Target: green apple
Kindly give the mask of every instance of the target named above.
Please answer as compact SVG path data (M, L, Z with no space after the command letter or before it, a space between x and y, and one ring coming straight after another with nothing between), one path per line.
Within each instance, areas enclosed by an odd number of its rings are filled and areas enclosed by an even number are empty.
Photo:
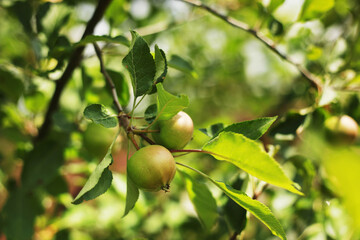
M330 141L338 143L353 143L356 139L358 135L359 127L357 123L354 119L347 115L344 115L340 116L333 116L325 120L325 127L327 131L327 137L328 137Z
M181 110L180 112L175 115L175 116L168 120L160 120L155 123L153 129L160 131L152 133L152 136L155 142L169 149L181 149L185 147L188 142L192 139L194 126L193 127L193 122L190 116Z
M95 157L100 159L104 157L107 153L108 149L112 142L116 133L116 129L115 128L109 129L94 123L90 123L85 131L83 135L83 145L87 152L91 155Z
M168 191L172 180L176 172L176 167L174 158L170 152L165 147L158 145L150 145L140 149L133 154L127 163L127 173L131 180L141 189L148 191L157 191L161 190Z

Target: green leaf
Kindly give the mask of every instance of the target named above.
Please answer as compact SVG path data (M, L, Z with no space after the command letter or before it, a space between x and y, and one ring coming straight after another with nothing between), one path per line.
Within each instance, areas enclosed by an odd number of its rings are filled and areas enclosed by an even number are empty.
M87 44L94 43L100 41L111 43L118 43L124 45L128 47L130 46L130 44L129 40L125 37L121 35L114 37L112 37L105 35L100 36L96 35L88 35L83 39L75 44L75 47L82 46Z
M240 233L245 229L247 221L247 211L237 203L230 198L229 198L225 205L223 207L223 212L225 217L230 225L233 229L235 231L239 233ZM237 190L241 190L243 186L243 185L247 186L247 180L245 184L245 180L240 178L240 176L235 179L235 181L231 183L231 187ZM248 179L247 175L246 178Z
M89 200L93 199L106 192L111 185L112 179L112 174L110 170L109 171L109 166L112 164L113 160L111 153L112 148L115 142L118 135L117 134L108 150L107 154L97 166L88 179L84 186L79 193L72 203L75 204L79 204L85 200Z
M204 128L198 129L202 132L208 136L212 138L216 136L223 130L224 126L224 124L222 123L212 124L209 128Z
M100 163L93 173L92 173L90 177L80 192L77 196L72 203L75 204L79 204L85 200L92 200L106 192L107 190L111 185L112 179L112 174L108 167L111 163L105 168L102 167L110 160L106 160L104 164ZM112 156L110 154L107 158L112 160ZM104 161L106 157L103 160Z
M99 104L94 104L87 106L84 111L84 116L88 119L92 120L93 122L101 125L107 128L112 128L117 126L118 122L117 118L113 116L111 116L108 110L103 105Z
M105 71L107 71L113 82L115 86L118 97L119 103L123 106L129 105L128 104L130 99L130 95L129 88L128 84L123 75L119 72L108 69Z
M189 197L192 202L194 206L198 216L201 221L201 223L205 226L207 230L210 230L213 226L216 220L218 215L216 202L213 196L207 186L203 183L195 180L188 174L182 171L178 170L183 178Z
M235 202L248 211L252 214L267 226L273 234L279 237L284 240L286 240L286 235L281 225L267 206L256 200L254 200L241 191L234 189L222 182L216 181L209 178L211 182L212 182L226 194L230 198Z
M268 155L258 143L240 134L231 132L222 132L215 138L207 143L203 148L203 150L208 152L217 159L227 161L254 176L264 181L279 187L281 187L299 195L304 195L294 187L295 184L287 177L279 164L272 157Z
M5 205L1 212L3 220L3 224L2 228L8 240L27 240L32 239L34 231L35 218L41 211L41 207L39 203L34 194L30 194L22 188L18 188L10 191L9 196Z
M220 131L216 134L213 136L216 137L219 133L224 132L230 132L239 133L250 139L255 140L256 140L262 136L269 128L277 118L277 116L275 117L266 117L253 120L245 121L238 123L233 124L224 128L224 129Z
M127 187L126 202L125 209L123 217L125 217L134 207L138 199L139 195L139 190L135 183L127 176Z
M283 24L274 18L270 19L272 20L269 20L268 28L273 35L275 36L279 36L283 34L284 32L284 28Z
M166 76L167 72L167 62L165 54L163 50L161 49L159 49L158 45L155 45L155 60L156 70L155 79L155 84L162 82L163 82Z
M286 236L284 231L280 223L275 217L269 208L260 202L251 198L241 191L234 189L222 182L216 181L211 178L207 175L195 169L190 167L183 164L178 165L185 167L194 171L201 175L209 180L219 188L230 198L239 205L251 213L262 222L270 229L273 234L279 237L284 240L286 240Z
M154 81L154 85L153 83L152 89L149 94L155 93L157 91L156 86L157 83L162 83L165 79L167 72L167 63L166 56L163 50L159 49L159 48L156 44L155 47L155 59L156 71Z
M132 82L135 97L141 96L148 93L152 87L156 71L155 62L148 46L144 39L135 32L131 30L132 37L132 41L129 53L125 57L122 62L125 67L129 71Z
M0 65L0 77L1 81L0 88L0 93L4 94L6 96L13 101L16 102L24 91L24 85L22 80L18 73L7 67L3 65Z
M271 0L271 1L267 8L270 13L271 13L277 9L280 5L284 3L285 0Z
M294 112L288 112L287 115L278 121L278 123L271 129L270 134L279 140L293 140L296 135L296 132L299 127L303 124L306 117L307 116Z
M320 17L325 13L332 9L335 5L335 0L305 0L304 4L303 5L301 17L302 20L308 20Z
M170 60L168 61L168 65L173 68L188 74L195 78L197 78L198 77L191 63L177 55L172 55Z
M144 117L146 121L150 124L151 123L155 120L157 113L157 105L155 104L151 104L153 105L148 106L146 110L145 111Z
M160 82L156 85L158 93L157 100L157 107L158 117L157 115L158 120L166 120L171 118L174 116L189 105L189 101L187 96L185 95L181 95L178 97L171 94L164 89L162 84Z

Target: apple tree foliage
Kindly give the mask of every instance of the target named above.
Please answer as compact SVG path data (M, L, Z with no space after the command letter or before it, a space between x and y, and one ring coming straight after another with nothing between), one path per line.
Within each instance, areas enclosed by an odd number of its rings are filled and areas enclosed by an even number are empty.
M360 4L355 0L337 1L307 0L295 3L283 0L255 1L110 1L20 1L0 1L0 18L4 23L0 29L0 131L0 239L113 239L117 238L186 239L269 239L273 236L282 239L300 238L309 239L354 239L360 235L360 209L357 201L360 196L356 186L360 179L358 124L360 120L359 72L360 32ZM168 120L183 110L193 118L195 129L193 138L184 149L168 149L175 158L177 171L168 193L142 191L126 174L126 162L138 149L155 143L151 136L155 122ZM351 141L329 141L325 123L330 117L347 115L355 121ZM95 27L105 21L109 32L97 33ZM147 6L150 12L143 19L136 10ZM74 39L77 28L83 29L82 35ZM192 11L182 19L179 15Z

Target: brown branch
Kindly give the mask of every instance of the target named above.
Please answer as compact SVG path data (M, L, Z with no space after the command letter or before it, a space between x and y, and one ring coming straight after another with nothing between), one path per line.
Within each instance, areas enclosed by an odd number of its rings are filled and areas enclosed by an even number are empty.
M48 106L47 112L46 112L43 124L39 130L39 135L38 133L37 140L42 139L49 131L51 127L52 123L52 116L54 112L58 109L59 105L59 101L63 90L67 84L71 77L73 72L79 65L82 59L82 54L85 46L78 46L73 52L70 58L66 68L62 75L56 82L56 87L53 95ZM98 4L92 16L87 25L83 34L82 39L89 35L93 33L94 29L97 24L101 19L112 0L99 0Z
M146 136L147 135L142 133L140 134L136 134L138 135L150 144L152 145L157 144L155 142L150 139L150 138Z
M100 70L102 74L103 74L105 79L109 85L110 86L114 104L115 105L117 109L119 114L123 112L123 110L119 102L118 97L116 90L116 88L113 82L113 81L106 70L103 59L102 54L102 52L98 45L95 43L93 43L93 44L95 51L100 63Z
M221 19L227 23L234 27L242 30L252 35L263 43L266 47L279 56L279 57L297 68L301 75L310 82L310 84L314 87L320 92L322 91L322 87L321 80L299 64L295 62L291 59L287 55L283 53L278 49L273 41L265 36L255 29L251 28L248 24L245 23L225 15L220 13L216 10L201 2L196 0L177 0L205 10L215 16Z
M228 239L231 240L236 240L238 235L240 234L236 231L231 235L232 236Z
M254 192L254 194L252 198L253 199L255 200L258 199L258 198L265 190L269 185L267 182L258 192Z
M130 139L134 146L135 146L136 150L139 150L140 148L136 141L133 133L131 132L128 133L128 138Z
M155 130L141 129L134 129L136 128L132 129L132 132L136 133L134 134L149 133L158 133L161 131L159 130Z

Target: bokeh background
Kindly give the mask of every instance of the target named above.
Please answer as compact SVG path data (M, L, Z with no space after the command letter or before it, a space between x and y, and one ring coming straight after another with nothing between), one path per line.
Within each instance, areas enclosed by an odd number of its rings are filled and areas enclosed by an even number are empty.
M233 27L206 11L176 0L114 0L95 29L94 35L123 36L130 39L129 29L134 29L145 38L152 50L157 43L166 54L169 67L164 86L171 93L189 95L191 105L185 110L193 119L196 129L209 127L217 123L229 124L266 116L280 116L262 142L277 152L275 156L290 177L302 186L305 196L301 197L275 187L268 187L259 199L269 207L282 224L289 239L358 239L360 227L359 189L360 155L359 141L333 146L322 133L324 120L332 115L347 114L360 123L360 39L360 3L356 0L285 0L242 0L202 1L222 13L242 21L274 41L277 47L296 63L306 68L320 78L324 87L320 95L300 73L297 68L282 59L249 33ZM13 234L20 230L24 236L32 235L35 240L146 239L230 239L238 227L228 223L231 217L226 209L228 199L210 185L209 187L217 201L219 216L212 228L206 229L198 219L179 174L175 177L170 193L142 193L133 211L123 219L126 193L126 160L128 143L124 136L119 137L113 151L114 163L111 167L114 179L109 190L96 199L77 205L70 204L106 152L118 129L104 129L83 118L83 110L88 104L99 103L112 108L112 100L100 70L99 63L91 44L85 48L84 57L62 94L59 108L52 116L54 125L47 141L35 148L34 142L55 88L55 82L62 74L69 58L96 6L97 1L51 0L0 0L0 213L0 240L18 239ZM117 43L99 42L105 58L105 64L117 82L120 103L129 111L133 101L130 78L121 62L129 47ZM248 178L234 166L201 154L189 154L178 160L204 171L215 179L229 183ZM262 223L250 216L245 229L238 239L276 239ZM56 169L55 175L44 175L44 181L38 176L44 174L38 167L23 169L25 161L38 161ZM192 142L186 148L200 148L209 138L197 129ZM153 95L144 99L134 115L141 116L148 105L155 102L157 98ZM18 190L20 185L32 186L31 195L25 195Z

